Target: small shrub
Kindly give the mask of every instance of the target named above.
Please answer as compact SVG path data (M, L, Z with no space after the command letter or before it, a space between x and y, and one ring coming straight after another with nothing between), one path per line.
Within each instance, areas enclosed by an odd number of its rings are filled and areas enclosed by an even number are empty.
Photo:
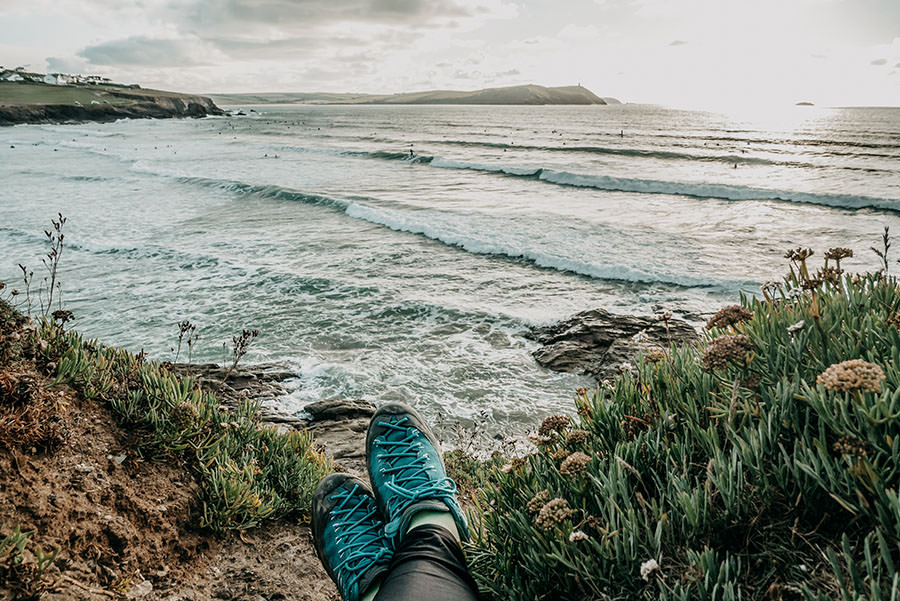
M137 452L156 460L179 455L201 478L201 525L214 531L252 528L263 521L308 511L313 490L319 479L331 471L331 463L315 450L311 436L304 432L283 433L259 427L259 403L247 401L231 412L221 408L215 395L203 391L192 378L179 378L157 364L118 348L106 347L70 332L65 334L68 348L59 359L56 378L57 383L67 383L79 390L83 396L107 401L119 420L132 433Z

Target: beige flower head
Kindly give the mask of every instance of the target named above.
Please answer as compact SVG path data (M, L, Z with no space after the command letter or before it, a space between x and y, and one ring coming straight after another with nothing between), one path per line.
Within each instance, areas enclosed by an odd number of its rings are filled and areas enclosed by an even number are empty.
M851 249L842 247L836 247L830 249L826 252L824 256L826 259L838 261L838 262L843 259L853 257L853 252Z
M535 524L539 527L545 530L550 530L576 514L575 510L571 509L567 501L561 498L554 498L545 504L540 510L535 520Z
M867 442L848 436L843 436L832 445L832 449L837 453L842 455L846 455L859 458L867 456L869 445Z
M570 450L564 448L560 448L550 454L551 458L557 461L560 461L565 459L571 454Z
M544 505L550 500L550 496L548 490L543 490L535 494L535 495L526 505L526 510L530 513L534 514L539 512Z
M183 402L173 408L170 414L170 421L178 430L184 430L193 426L200 418L199 412L194 404Z
M795 249L790 249L785 253L784 258L788 259L792 261L800 262L804 261L808 258L814 254L813 249L799 247Z
M584 472L591 460L591 456L579 451L568 456L562 463L560 467L560 473L566 475L575 475Z
M702 364L704 368L710 371L718 369L723 369L727 364L732 362L736 363L743 362L751 347L750 339L745 335L722 335L712 340L706 347L702 360Z
M829 366L826 370L817 377L817 383L822 385L828 390L838 392L857 390L875 393L881 393L881 385L886 376L880 366L860 359L854 359Z
M525 459L521 457L514 457L500 468L503 473L510 473L519 469L525 465Z
M544 436L549 436L552 432L561 433L571 423L571 418L566 415L559 414L547 417L543 420L537 434Z
M707 321L706 328L708 329L717 328L722 329L751 319L753 315L752 311L740 305L731 305L720 310Z
M576 446L584 444L589 439L591 435L589 431L581 429L573 429L568 432L566 438L566 445Z

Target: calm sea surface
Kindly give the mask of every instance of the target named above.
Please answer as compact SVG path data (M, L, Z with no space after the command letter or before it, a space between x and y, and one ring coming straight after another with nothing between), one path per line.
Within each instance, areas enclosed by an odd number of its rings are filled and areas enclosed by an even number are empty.
M532 325L552 323L580 310L601 307L618 312L647 313L664 306L695 321L784 272L783 252L790 246L845 247L857 250L849 268L875 268L878 260L871 251L886 224L900 235L900 109L848 109L788 108L782 114L736 116L626 105L601 107L328 107L256 107L248 116L64 126L18 126L0 130L0 280L17 284L19 262L39 269L48 220L59 210L69 217L61 274L65 301L82 333L162 359L172 359L179 320L190 319L202 333L194 360L222 361L222 343L245 327L262 332L245 362L282 361L296 368L298 389L285 403L295 412L311 401L339 397L406 401L435 417L484 421L492 433L521 432L550 412L570 409L573 389L588 383L581 377L542 370L530 356L536 345L522 335Z

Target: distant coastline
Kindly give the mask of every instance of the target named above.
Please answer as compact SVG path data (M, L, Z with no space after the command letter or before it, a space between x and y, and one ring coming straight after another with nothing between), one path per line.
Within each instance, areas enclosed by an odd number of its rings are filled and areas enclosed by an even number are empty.
M546 87L537 85L516 86L465 91L440 90L382 95L347 93L257 93L235 94L209 94L215 102L225 105L299 104L336 104L340 105L361 104L394 105L593 105L619 104L618 100L598 96L583 86Z
M128 118L154 118L199 117L225 114L209 97L142 88L135 85L124 85L107 82L80 81L76 83L50 83L47 75L4 71L0 80L0 126L33 123L105 122Z

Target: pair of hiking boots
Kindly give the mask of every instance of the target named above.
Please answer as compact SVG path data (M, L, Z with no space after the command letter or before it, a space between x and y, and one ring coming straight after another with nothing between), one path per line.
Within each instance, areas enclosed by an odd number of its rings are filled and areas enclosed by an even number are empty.
M436 438L419 414L413 408L401 403L390 403L378 409L371 419L366 438L367 471L374 490L370 489L363 481L348 474L332 474L321 481L314 494L312 504L312 527L317 554L338 587L345 601L356 601L381 576L387 572L395 549L408 529L413 517L423 511L449 512L453 518L461 540L468 540L468 532L464 516L455 496L456 484L446 475Z

